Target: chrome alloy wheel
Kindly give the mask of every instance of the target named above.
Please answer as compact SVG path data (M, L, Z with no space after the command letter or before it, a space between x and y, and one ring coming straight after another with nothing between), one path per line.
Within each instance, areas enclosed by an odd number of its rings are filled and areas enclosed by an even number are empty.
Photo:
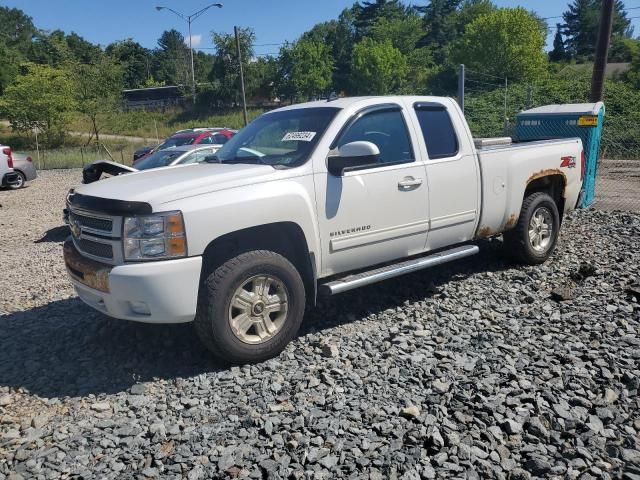
M550 210L546 207L539 207L534 212L531 218L528 232L530 245L535 251L540 253L545 252L548 250L551 244L553 236L553 216Z
M246 280L233 294L228 311L228 321L235 336L241 341L248 344L260 344L272 339L282 328L287 318L289 294L283 282L275 276L269 275L257 275Z

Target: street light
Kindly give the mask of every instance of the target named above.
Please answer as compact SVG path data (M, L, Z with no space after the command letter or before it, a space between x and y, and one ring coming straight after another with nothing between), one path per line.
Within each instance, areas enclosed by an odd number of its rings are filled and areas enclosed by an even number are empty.
M196 97L195 72L194 69L194 61L192 44L191 23L212 7L223 8L223 3L213 3L190 15L186 15L175 10L169 7L161 6L156 6L156 11L167 10L173 13L188 23L189 46L190 52L191 65L192 87L193 102L195 105Z

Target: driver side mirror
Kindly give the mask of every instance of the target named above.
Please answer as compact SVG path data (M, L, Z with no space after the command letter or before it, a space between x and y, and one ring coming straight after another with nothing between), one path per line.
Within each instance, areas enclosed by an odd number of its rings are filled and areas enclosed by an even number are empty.
M327 161L327 167L329 172L335 176L343 176L345 172L369 166L378 165L380 154L379 148L374 143L366 141L351 142L339 147L337 155L329 157Z

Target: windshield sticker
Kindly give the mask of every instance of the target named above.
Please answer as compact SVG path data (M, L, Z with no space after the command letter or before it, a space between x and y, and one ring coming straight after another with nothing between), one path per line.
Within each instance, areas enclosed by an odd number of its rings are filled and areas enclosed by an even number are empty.
M301 141L310 142L315 136L317 132L298 131L300 132L289 132L282 138L281 142L292 141Z

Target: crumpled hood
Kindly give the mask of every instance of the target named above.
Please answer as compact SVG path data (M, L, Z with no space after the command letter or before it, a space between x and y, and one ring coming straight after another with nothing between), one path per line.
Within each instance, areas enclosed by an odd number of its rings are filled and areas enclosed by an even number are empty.
M273 167L265 165L235 164L211 164L205 163L197 165L184 165L147 170L109 178L75 188L75 192L83 195L120 200L146 202L154 206L184 198L254 183L258 181L268 181L270 176L277 176L277 171Z

